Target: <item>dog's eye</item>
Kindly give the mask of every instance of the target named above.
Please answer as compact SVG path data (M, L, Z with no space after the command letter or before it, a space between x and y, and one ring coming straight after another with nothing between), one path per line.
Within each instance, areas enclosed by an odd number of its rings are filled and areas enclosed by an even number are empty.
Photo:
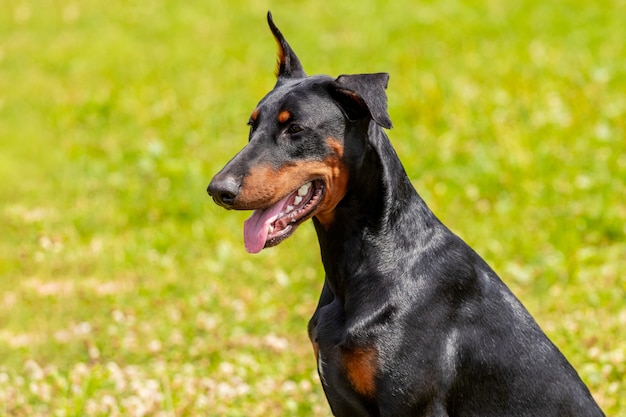
M249 130L250 136L255 129L257 124L256 121L251 118L247 123L247 125L249 126Z
M287 128L287 132L291 134L295 134L300 132L304 129L302 127L296 124L292 124Z

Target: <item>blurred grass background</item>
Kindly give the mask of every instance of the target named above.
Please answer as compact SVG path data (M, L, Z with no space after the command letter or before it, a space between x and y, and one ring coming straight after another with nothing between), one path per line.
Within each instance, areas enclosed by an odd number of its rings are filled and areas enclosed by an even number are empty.
M626 225L626 33L624 0L576 1L381 1L293 2L232 0L228 2L4 0L0 21L0 415L15 416L329 416L306 333L306 323L317 302L323 275L311 224L278 247L250 257L243 248L242 225L247 213L226 212L213 204L204 192L210 178L246 141L248 115L257 102L274 85L275 45L264 19L268 8L309 72L331 74L386 71L392 74L388 92L394 128L389 134L415 185L437 215L481 254L496 269L581 374L608 416L626 416Z

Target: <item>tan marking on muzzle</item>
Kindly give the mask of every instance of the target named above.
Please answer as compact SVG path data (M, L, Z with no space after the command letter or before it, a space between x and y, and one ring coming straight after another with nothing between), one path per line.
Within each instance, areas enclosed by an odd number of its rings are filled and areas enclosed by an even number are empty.
M318 211L315 215L321 224L327 227L334 220L334 211L338 203L342 200L346 193L349 173L347 167L343 161L344 148L341 142L334 138L328 138L326 142L333 152L331 156L326 159L325 163L327 167L327 176L325 180L326 187L326 191L324 200Z
M322 161L304 161L287 164L277 169L265 165L252 168L245 177L235 205L237 209L263 209L271 206L306 183L318 179L324 181L325 191L323 199L313 214L325 227L334 219L334 209L345 195L348 181L348 175L347 168L342 160L343 154L343 147L337 139L329 138L326 143L332 150L332 154Z

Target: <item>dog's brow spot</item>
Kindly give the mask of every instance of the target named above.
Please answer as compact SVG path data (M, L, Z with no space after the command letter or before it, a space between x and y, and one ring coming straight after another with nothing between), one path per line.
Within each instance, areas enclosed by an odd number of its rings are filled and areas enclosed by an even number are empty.
M291 114L289 111L285 110L283 111L281 111L278 115L278 120L280 123L284 123L290 119L291 118Z
M254 121L256 121L258 119L259 113L259 109L257 108L252 112L251 116L251 120Z

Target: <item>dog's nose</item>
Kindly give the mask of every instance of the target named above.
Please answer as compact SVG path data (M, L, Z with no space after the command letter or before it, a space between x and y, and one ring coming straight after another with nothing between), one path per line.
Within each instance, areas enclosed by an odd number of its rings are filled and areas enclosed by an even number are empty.
M207 189L208 194L210 195L217 204L225 208L231 208L233 205L239 193L240 183L237 179L231 176L226 176L224 177L217 175L211 181Z

